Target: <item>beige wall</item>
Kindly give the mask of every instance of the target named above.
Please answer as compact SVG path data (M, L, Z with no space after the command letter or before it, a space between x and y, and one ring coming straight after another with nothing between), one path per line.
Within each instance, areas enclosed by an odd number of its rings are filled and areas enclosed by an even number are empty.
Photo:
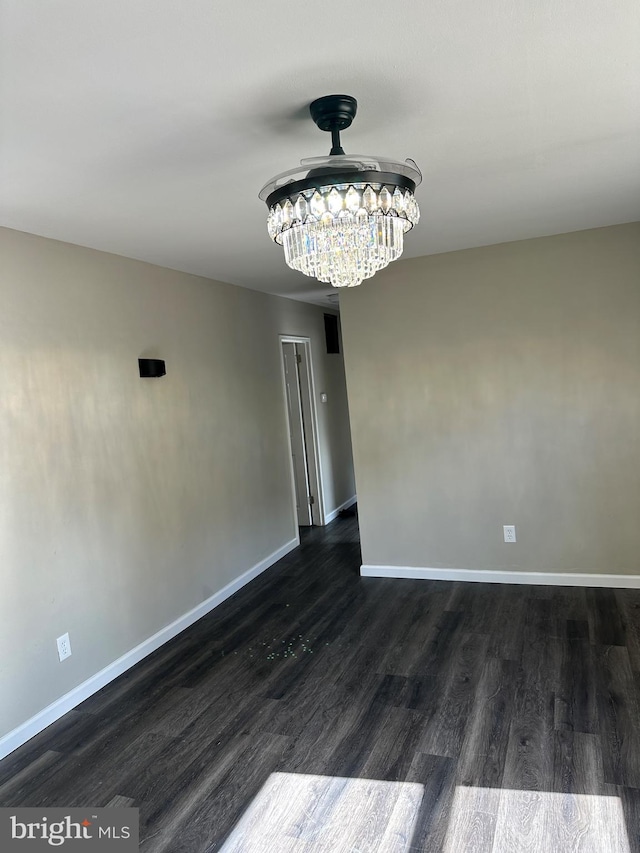
M323 309L4 229L0 231L0 591L1 680L0 737L207 598L296 537L278 334L310 335L318 394L326 390L330 403L317 406L327 513L354 495L344 374L341 357L325 355ZM144 355L166 359L168 375L158 380L139 379L137 358ZM55 638L69 630L74 655L62 664L58 662Z
M364 564L418 567L640 573L640 224L631 224L397 262L371 281L342 295L341 306ZM508 546L502 542L502 524L516 524L518 543Z

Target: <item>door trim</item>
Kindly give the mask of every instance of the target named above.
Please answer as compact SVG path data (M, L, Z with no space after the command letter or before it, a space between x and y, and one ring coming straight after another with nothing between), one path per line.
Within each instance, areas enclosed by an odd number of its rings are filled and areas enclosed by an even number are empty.
M311 418L309 433L305 430L305 443L310 440L313 458L309 460L309 455L307 447L307 463L315 480L318 494L314 496L316 501L311 507L312 524L318 526L325 526L325 506L323 485L321 473L322 467L321 453L318 439L319 435L316 400L315 375L311 345L311 338L307 336L284 334L279 334L279 347L283 396L283 402L287 427L289 426L289 415L287 405L285 373L282 344L287 343L299 344L304 346L308 370L308 401ZM289 452L291 483L292 506L296 529L298 524L296 506L295 476L293 466L290 430L287 428L287 441Z

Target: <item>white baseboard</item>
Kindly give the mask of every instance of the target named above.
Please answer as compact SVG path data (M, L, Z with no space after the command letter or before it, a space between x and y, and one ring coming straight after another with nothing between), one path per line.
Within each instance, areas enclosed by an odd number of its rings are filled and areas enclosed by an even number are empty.
M391 566L377 565L361 565L360 575L364 577L377 577L407 579L418 579L494 583L546 585L622 588L640 588L640 574L630 575L586 573L582 572L554 572L487 570Z
M351 506L357 502L357 495L354 495L351 497L329 513L325 515L325 524L327 524L334 520L339 514L342 510L347 508Z
M6 756L89 697L193 624L299 545L299 536L290 541L232 581L212 596L156 633L152 636L54 702L0 739L0 760Z

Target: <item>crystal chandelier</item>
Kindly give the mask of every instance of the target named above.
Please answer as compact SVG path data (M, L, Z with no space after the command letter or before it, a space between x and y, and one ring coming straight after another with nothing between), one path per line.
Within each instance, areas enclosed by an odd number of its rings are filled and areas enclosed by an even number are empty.
M267 182L258 195L269 207L267 226L270 237L284 249L286 263L292 268L335 287L356 286L402 255L404 234L418 223L420 213L414 194L422 176L414 161L397 162L388 158L359 155L345 155L340 142L340 132L351 125L357 109L356 99L346 95L329 95L313 101L310 106L311 115L318 128L332 133L332 147L329 156L301 160L300 167L281 173Z

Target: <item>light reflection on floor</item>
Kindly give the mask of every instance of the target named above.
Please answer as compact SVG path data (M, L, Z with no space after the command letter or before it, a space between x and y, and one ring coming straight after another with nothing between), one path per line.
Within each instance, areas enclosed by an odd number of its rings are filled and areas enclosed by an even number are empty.
M423 785L411 783L273 772L221 849L221 853L287 853L302 851L326 851L332 853L383 853L408 853L423 794Z
M466 850L472 850L476 853L577 853L630 853L622 802L616 797L459 786L455 792L444 849L444 853L461 853Z
M221 849L221 853L391 853L410 853L424 848L412 845L414 828L419 815L424 791L422 784L289 773L272 773ZM442 853L630 853L621 800L615 797L458 786L454 792Z

